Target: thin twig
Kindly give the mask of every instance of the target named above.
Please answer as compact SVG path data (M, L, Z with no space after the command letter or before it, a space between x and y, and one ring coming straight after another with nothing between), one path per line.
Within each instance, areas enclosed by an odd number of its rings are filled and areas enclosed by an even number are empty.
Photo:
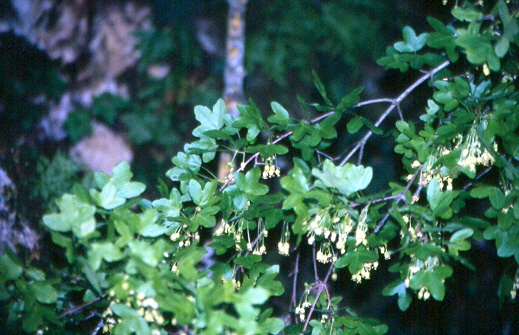
M394 101L394 99L388 98L379 98L381 99L376 99L364 101L358 103L353 106L354 107L361 107L367 105L381 103L393 103Z
M326 286L330 276L334 267L334 264L332 263L329 268L327 273L323 281L318 283L318 289L316 293L314 301L311 306L305 321L305 324L303 328L303 332L305 332L307 328L312 315L315 309L315 307L322 293ZM314 258L315 260L315 255Z
M363 156L366 143L367 142L362 142L360 148L358 157L357 161L357 165L361 165Z
M473 185L473 183L481 178L491 170L493 166L491 164L490 166L480 173L474 180L469 182L468 184L463 187L464 192L465 191Z
M105 324L104 320L105 319L101 318L92 333L93 335L97 335L101 329L102 329Z
M106 294L102 294L102 295L97 297L90 301L84 304L78 306L63 313L58 317L61 318L74 314L91 305L94 304L103 299L106 297Z
M386 119L393 110L396 107L413 91L424 82L439 72L450 64L450 61L445 61L435 68L428 72L417 80L395 99L391 100L391 104L378 119L374 124L376 128ZM373 134L373 130L369 130L366 134L350 152L346 156L341 162L340 165L341 166L345 165L348 161L361 147Z
M294 270L292 274L294 276L292 288L292 293L290 305L290 310L296 306L297 302L296 296L297 286L297 282L299 270L300 251L298 251L296 256Z
M416 171L410 180L409 180L404 189L401 193L396 196L395 200L395 204L397 205L403 200L405 200L405 195L408 191L414 182L414 181L418 175L421 175L422 167L420 166ZM379 232L380 230L384 225L390 216L391 210L390 208L384 217L377 225L374 230L375 233ZM420 185L419 188L421 189Z
M319 282L318 271L317 272L316 255L316 246L315 241L312 246L312 254L314 274L315 281L316 283Z

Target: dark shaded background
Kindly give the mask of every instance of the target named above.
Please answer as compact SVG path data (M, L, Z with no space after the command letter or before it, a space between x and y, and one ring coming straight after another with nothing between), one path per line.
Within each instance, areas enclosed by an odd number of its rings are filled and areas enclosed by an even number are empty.
M51 5L30 30L16 29L22 22L13 0L0 2L1 35L0 41L0 166L10 179L9 192L2 190L1 206L3 225L14 231L29 227L37 234L43 234L38 227L39 218L51 205L51 199L69 190L74 182L91 183L91 172L82 165L68 158L71 148L92 132L92 122L101 122L125 137L133 153L133 168L138 179L154 186L170 165L169 160L191 137L194 104L212 105L221 95L227 8L225 1L156 0L152 1L71 1L78 9L69 20L70 34L55 43L38 44L35 33L45 31L64 32L68 21L62 21L67 4L62 0L40 1ZM246 66L248 73L244 85L246 96L252 98L264 113L269 113L270 100L278 101L299 118L310 117L299 106L297 95L309 102L320 101L312 82L311 70L316 70L335 101L355 87L364 86L363 99L394 97L420 74L386 72L374 63L387 46L400 39L402 26L411 25L417 33L428 30L425 18L430 15L449 24L451 3L444 7L441 1L384 0L348 1L287 0L283 1L249 0L246 22ZM393 277L383 264L368 282L358 285L348 280L334 283L334 290L345 297L344 303L363 316L374 317L389 325L389 334L519 334L519 316L516 303L500 305L497 293L501 275L509 269L507 260L497 259L492 242L475 243L468 257L478 271L456 266L453 278L448 281L445 302L414 300L408 312L399 311L395 297L382 297L381 290ZM98 92L94 89L109 70L102 67L109 62L98 55L113 54L115 50L108 37L100 40L102 18L111 19L109 6L124 8L129 23L142 12L139 8L148 9L148 21L138 21L137 46L142 56L109 79L126 90L121 99L117 89ZM372 190L385 189L388 181L395 180L400 164L387 137L373 140L367 148L365 164L373 166L377 176ZM409 119L422 113L429 90L424 86L403 103L402 110ZM62 103L66 93L72 98L64 106L66 122L57 129L46 127L52 110ZM27 257L43 263L50 257L43 244L27 253ZM376 116L383 106L373 106L362 111L367 118ZM345 147L355 139L345 133L340 135L340 147ZM67 47L77 51L71 59L65 59L62 51ZM149 186L149 198L157 195ZM391 128L394 120L389 120L384 126ZM164 76L155 74L166 68ZM4 234L3 243L12 237ZM38 240L45 243L45 235Z

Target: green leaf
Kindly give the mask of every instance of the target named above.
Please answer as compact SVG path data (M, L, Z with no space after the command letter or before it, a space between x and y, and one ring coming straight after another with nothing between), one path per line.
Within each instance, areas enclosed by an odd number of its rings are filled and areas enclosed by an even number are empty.
M94 206L80 202L75 195L66 194L56 201L61 213L49 214L43 216L43 222L45 226L54 231L63 232L68 232L72 230L75 236L79 238L83 238L91 233L95 230L96 223L94 216L96 209Z
M434 28L435 32L431 33L427 36L427 45L432 48L441 49L445 49L447 53L449 60L453 63L457 61L460 56L456 50L455 38L456 30L452 27L446 27L442 22L431 17L428 17L427 20L430 25Z
M171 178L173 181L177 181L180 174L186 172L184 171L189 171L196 174L199 170L201 166L202 161L199 155L191 154L187 154L183 152L179 152L176 156L172 158L172 162L177 166L179 170L172 169L167 172L167 176Z
M500 281L498 289L497 294L499 298L499 306L500 308L504 307L502 305L505 300L509 300L511 299L510 292L512 291L514 283L514 278L509 275L510 274L504 273L503 274Z
M262 258L260 255L250 254L246 256L244 256L238 257L234 259L234 263L238 265L242 265L246 269L251 269L254 265L262 260Z
M183 207L181 195L177 188L173 188L170 193L169 199L163 198L153 201L152 204L155 209L163 214L166 218L172 218L176 217L180 215L180 211Z
M0 283L5 283L6 281L19 279L23 272L23 267L20 265L18 260L13 260L8 254L0 255Z
M196 205L198 201L199 203L200 201L202 188L198 181L191 179L188 184L188 191L191 198Z
M366 318L360 318L356 316L338 316L334 318L334 324L343 325L344 332L345 335L382 335L387 333L388 329L387 325L381 323L377 320ZM326 331L323 335L327 333Z
M153 223L147 225L143 227L140 231L141 236L145 237L154 238L161 236L167 233L168 229L164 226L157 224Z
M365 263L372 263L378 260L378 254L371 250L362 248L360 249L348 252L342 256L338 258L335 264L335 268L342 268L348 265L348 269L352 275L360 271L363 267Z
M91 188L90 193L92 198L96 204L108 210L116 208L124 204L126 199L122 197L117 197L117 188L112 182L108 182L103 188L101 192L98 191Z
M246 139L250 142L254 141L259 134L266 126L265 122L264 122L260 111L254 102L250 98L249 105L238 105L239 115L235 122L234 121L233 126L247 129L247 134Z
M91 267L93 271L97 271L100 267L102 259L108 262L114 262L122 259L125 255L121 250L112 243L105 241L107 242L92 243L89 249L88 256L88 260Z
M214 210L210 208L208 211L204 209L196 214L192 221L193 227L196 227L201 226L207 228L211 228L215 226L216 224L216 219L214 215ZM219 208L215 206L216 210L216 212Z
M218 147L214 138L204 136L200 140L189 143L190 144L185 144L184 149L186 153L195 154L201 154L204 164L212 161L216 155L216 151ZM210 131L206 132L207 133Z
M500 58L504 57L505 56L509 49L510 44L510 40L506 36L502 36L496 44L495 47L495 51L496 55Z
M268 291L265 289L261 287L254 287L247 290L241 294L241 300L246 302L250 304L256 305L263 304L268 299L270 295Z
M499 0L497 4L499 14L502 23L504 27L504 32L495 46L495 51L496 55L500 58L504 57L509 50L510 42L514 40L515 36L519 33L519 27L517 23L516 18L509 13L507 6L503 0Z
M162 250L155 245L151 245L143 241L139 241L135 240L128 243L131 255L136 259L140 260L143 263L152 267L155 267L163 257Z
M283 155L287 153L288 153L288 148L282 145L274 144L265 144L267 145L262 145L250 146L246 148L245 152L250 153L254 153L259 152L261 156L265 158L272 157L275 155Z
M451 276L453 271L452 268L446 265L440 265L430 270L421 270L412 276L410 280L410 287L415 290L418 290L425 286L430 292L433 298L438 301L442 301L444 297L445 293L445 279Z
M504 27L504 35L511 40L519 33L519 27L517 23L516 17L513 16L508 10L507 6L503 0L499 0L497 4L499 15L501 19L502 23Z
M117 315L124 318L131 317L135 317L140 315L132 308L131 307L124 304L117 304L117 303L111 305L111 310Z
M354 134L359 131L362 127L363 125L362 118L358 116L355 116L353 119L348 122L347 126L347 130L350 134Z
M466 240L471 237L474 233L473 229L469 228L465 228L460 230L459 230L454 233L449 240L447 244L449 253L455 256L458 256L459 251L465 251L471 249L471 242Z
M56 318L55 313L47 306L34 303L32 308L28 309L27 313L22 320L22 326L23 330L27 333L36 333L41 326L45 324L45 317L51 319Z
M412 296L408 294L407 288L405 282L399 279L397 279L385 287L381 293L385 296L390 296L398 294L398 305L401 311L405 311L408 309L412 301Z
M314 80L314 84L316 87L321 96L327 105L331 107L333 105L329 98L328 97L326 90L323 83L322 82L315 71L313 69L312 71L313 78Z
M360 100L360 94L363 90L363 86L361 86L354 89L349 93L345 96L342 99L339 103L336 108L337 111L341 111L345 109L347 109L353 106L359 102Z
M74 249L75 251L74 245L72 241L72 238L65 236L57 232L52 231L54 232L51 232L51 236L53 243L64 248L65 248L65 255L69 264L72 264L74 260Z
M126 305L122 304L111 304L111 310L117 315L121 317L121 321L114 327L112 332L114 335L139 334L147 335L151 333L148 323L138 314L136 310Z
M130 180L133 175L127 162L122 162L113 168L111 177L101 172L97 172L95 176L98 182L98 186L103 189L100 192L94 189L90 189L90 195L96 204L108 210L117 208L125 203L127 199L138 196L144 191L146 187L143 183L137 182L130 182Z
M369 120L363 117L359 116L355 116L347 125L347 129L350 134L354 134L364 126L368 127L374 134L380 135L383 133L382 129L381 129L377 127Z
M269 190L268 186L258 183L258 181L261 175L261 170L257 167L255 167L250 170L244 175L241 173L235 173L235 182L239 189L245 193L252 196L260 196L266 194Z
M281 178L280 182L282 187L290 193L283 203L283 209L287 210L294 209L296 213L307 213L306 206L304 202L305 197L310 188L310 186L307 174L309 174L309 169L303 161L294 158L294 168L286 176ZM302 222L305 220L302 214L297 218ZM297 224L296 229L297 231Z
M87 204L93 204L92 200L88 191L84 186L79 184L75 184L73 188L74 193L76 196L79 202L81 202Z
M455 243L460 241L465 240L473 235L474 232L473 229L469 228L465 228L458 231L457 231L451 236L450 241Z
M498 56L497 56L493 47L488 39L481 35L475 35L467 33L462 34L455 40L456 44L462 47L467 56L467 60L471 63L475 65L481 65L487 63L489 67L492 71L499 71L501 65Z
M496 239L497 256L504 258L514 256L517 262L519 263L519 225L514 225L507 230L503 230L498 226L491 226L486 229L483 235L485 239L489 240Z
M414 30L411 27L407 26L403 28L403 34L404 42L398 42L394 44L394 48L398 51L404 53L414 53L420 50L425 46L428 34L424 33L418 36L417 37Z
M221 99L219 99L214 106L212 110L204 106L196 106L194 110L196 120L199 121L200 125L192 131L193 135L199 138L205 136L205 132L213 130L219 130L223 128L227 124L232 124L233 121L231 115L227 113L225 102Z
M505 197L503 193L499 188L495 187L494 187L492 192L489 195L489 199L491 204L494 209L501 210L503 207L505 203Z
M95 272L91 267L89 263L86 259L82 258L79 258L79 262L83 265L82 267L82 271L84 274L87 280L98 295L100 295L104 292L102 292L100 283L96 273Z
M454 191L447 191L443 192L440 190L439 181L434 177L429 184L427 188L427 199L433 212L433 215L442 217L446 219L452 217L452 211L450 206L454 198Z
M432 256L436 256L440 257L444 254L444 250L439 246L434 244L426 243L417 246L413 248L409 248L406 252L412 253L419 259L423 260L427 260L428 258Z
M274 101L274 102L271 103L271 107L274 113L275 114L269 117L268 116L268 121L272 123L280 124L284 125L288 123L289 119L289 114L287 110L282 106L278 103Z
M131 106L130 102L119 96L108 93L104 93L94 98L93 105L94 112L96 116L111 125L114 125L117 116L119 112L125 110L130 110Z
M451 13L453 16L459 20L464 21L471 22L475 22L479 20L484 16L481 12L470 6L466 7L466 8L458 6L456 6L452 9Z
M477 199L481 199L489 197L494 191L494 187L485 185L481 186L477 186L470 190L470 196Z
M268 318L259 324L259 326L263 332L271 334L277 334L281 332L285 326L283 321L281 319L277 318Z
M316 177L328 188L336 188L341 193L348 196L367 187L371 181L373 175L373 171L371 167L356 166L348 163L343 166L337 166L330 160L326 159L322 165L322 171L316 168L312 168L312 174Z
M398 53L393 47L386 47L386 56L381 57L375 62L379 65L383 66L387 69L397 69L401 72L404 72L408 70L409 66L408 62L402 58L402 54Z
M426 114L421 116L420 117L421 120L427 123L429 123L435 119L436 118L436 114L440 109L440 108L432 99L428 99L428 106L426 109Z
M48 283L44 282L34 282L29 284L29 288L38 302L45 304L51 304L56 302L58 298L58 294L56 290L53 286Z

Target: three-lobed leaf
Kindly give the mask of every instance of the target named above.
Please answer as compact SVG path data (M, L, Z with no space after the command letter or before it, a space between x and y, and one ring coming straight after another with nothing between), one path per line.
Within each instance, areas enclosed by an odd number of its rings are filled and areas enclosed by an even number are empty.
M373 175L373 171L371 167L364 167L361 165L357 166L348 163L343 166L337 166L330 160L326 159L322 165L322 169L313 168L312 173L325 187L337 189L340 193L346 196L350 196L354 193L364 189L368 186L372 179Z
M420 50L425 46L427 39L428 33L423 33L417 36L414 30L410 26L404 27L402 32L403 34L404 41L401 41L394 44L394 48L398 51L404 53L414 53Z
M51 230L59 232L68 232L72 231L75 236L79 238L85 237L94 231L96 227L96 221L94 217L96 210L94 206L79 201L75 195L66 194L56 201L61 213L48 214L43 216L43 222L45 226Z

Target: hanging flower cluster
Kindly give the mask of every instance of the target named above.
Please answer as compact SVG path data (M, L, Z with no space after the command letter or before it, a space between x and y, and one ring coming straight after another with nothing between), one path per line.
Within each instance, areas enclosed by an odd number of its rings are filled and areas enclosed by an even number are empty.
M317 261L324 264L337 262L338 257L346 253L347 245L356 250L360 248L366 250L370 250L368 243L368 238L369 228L367 222L369 203L360 213L357 219L352 218L349 211L345 208L337 209L335 205L328 207L315 209L313 214L310 219L304 222L302 226L306 228L306 235L308 244L312 245L317 242L319 246L316 256ZM358 282L364 279L369 279L371 270L376 270L378 266L378 261L366 262L358 272L352 275L352 280ZM376 249L377 253L383 254L386 259L390 258L390 253L387 249L387 246L384 245ZM282 238L280 245L286 241Z
M415 227L415 225L413 225L412 219L413 218L408 215L403 215L403 219L404 221L407 225L407 232L406 232L402 229L400 232L401 236L403 237L407 235L409 239L409 242L415 242L418 240L423 238L423 232L418 227L420 226Z
M295 309L295 313L299 318L301 322L304 322L306 318L306 311L311 305L311 304L308 299L309 299L309 295L311 288L312 287L305 283L305 290L302 296L298 305Z
M234 238L236 251L243 251L242 242L245 235L246 241L246 247L247 251L251 251L258 256L266 253L265 239L268 235L268 232L265 228L264 221L260 218L257 223L257 237L255 241L252 240L249 226L250 222L244 219L233 220L231 224L223 218L214 232L214 236L220 236L224 234L228 235Z
M426 260L422 260L418 258L413 254L411 256L411 261L409 265L408 272L407 276L404 282L406 287L410 287L410 282L413 276L417 274L420 271L434 271L434 269L440 265L440 259L435 256L429 256ZM423 286L419 290L417 294L418 299L422 300L426 300L430 297L430 293L427 287Z
M283 225L280 242L278 244L278 251L280 255L286 256L290 255L289 254L290 243L289 245L290 238L290 231L288 226L288 222L284 221Z
M475 175L477 166L491 166L494 162L494 158L482 144L477 133L477 127L486 127L486 120L474 121L469 131L465 136L459 135L453 140L455 142L452 148L445 146L440 146L434 153L429 155L422 165L417 159L411 164L411 168L416 169L421 167L420 184L425 186L433 179L437 179L439 182L440 189L453 190L453 180L457 175L457 171L454 175L449 168L437 163L440 158L449 154L453 151L459 151L460 153L457 163L459 167L466 169L465 172L471 175ZM491 144L494 150L498 150L497 144L493 141ZM414 176L411 174L407 178L409 181ZM413 199L415 202L419 199Z
M188 226L186 224L182 224L178 223L178 225L170 236L170 239L174 242L178 242L178 244L179 248L188 247L190 246L192 241L195 240L195 241L199 241L200 237L198 231L197 231L193 233L188 230Z
M334 263L337 259L337 255L336 257L333 253L332 247L329 241L324 241L326 242L321 243L321 245L318 252L317 251L316 257L317 261L318 261L324 264L333 261Z
M235 248L238 252L242 250L242 241L245 231L247 238L247 248L250 252L252 249L252 243L250 239L250 233L249 226L246 220L242 219L235 220L230 223L227 220L221 219L220 223L214 232L215 236L228 235L234 238L235 242Z
M436 179L439 181L440 189L444 189L445 185L447 190L452 190L453 184L452 186L453 178L449 175L450 171L444 167L440 165L436 165L437 160L441 157L450 154L451 150L448 148L441 145L435 153L428 156L426 160L422 166L422 170L419 183L424 186L429 184L432 179ZM417 159L411 164L411 168L417 169L422 165ZM408 175L408 180L412 179L412 175ZM412 200L416 201L419 199L414 199Z
M267 179L280 176L280 169L275 164L275 156L271 156L273 157L268 157L265 162L264 169L262 175L262 179Z
M353 220L346 209L342 209L335 211L330 207L318 209L317 213L309 220L304 222L303 225L306 229L307 241L311 246L317 240L321 243L317 255L317 260L322 263L328 263L337 259L333 246L343 255L346 250L346 242L348 237L356 225L357 227L354 238L360 243L367 244L366 238L367 226L361 222L358 223Z
M467 167L471 172L475 173L476 169L476 165L488 166L493 164L494 160L493 156L488 152L486 148L482 148L482 145L478 137L476 130L476 123L474 123L469 132L466 136L463 142L460 146L461 151L461 155L458 161L458 164L463 167ZM494 141L493 147L497 152L497 145ZM483 120L483 126L485 126L485 122Z
M112 310L112 306L115 304L123 303L136 309L138 314L143 317L145 321L159 325L164 324L165 320L163 315L159 310L159 303L152 297L143 292L136 293L134 289L132 289L130 283L128 282L129 276L125 274L123 283L121 285L120 289L127 291L127 298L122 301L118 298L116 298L116 294L114 289L110 290L109 295L112 299L108 308L104 311L102 315L105 321L103 328L103 333L111 333L115 325L122 321L121 319L115 317Z
M257 240L254 249L253 254L258 255L262 255L266 253L265 241L265 237L269 236L268 235L268 231L266 230L262 219L258 219L257 230ZM249 249L250 243L250 242L249 242L248 247Z
M378 261L376 261L372 263L364 263L363 268L359 271L356 273L352 275L352 280L358 283L361 283L362 279L370 279L370 274L372 270L376 270L378 266Z

